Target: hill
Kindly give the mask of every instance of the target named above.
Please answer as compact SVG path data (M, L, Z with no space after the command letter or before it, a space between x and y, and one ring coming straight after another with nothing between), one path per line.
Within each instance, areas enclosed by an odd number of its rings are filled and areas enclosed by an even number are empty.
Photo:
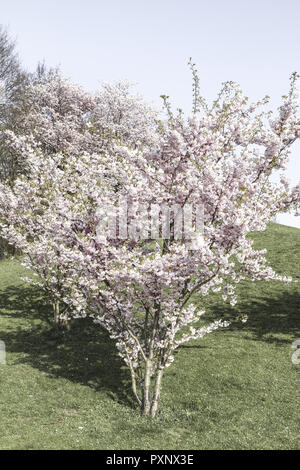
M276 282L245 282L239 286L240 301L233 309L213 298L206 302L207 318L231 317L235 313L248 314L249 320L244 324L234 324L224 331L219 330L200 340L189 343L178 349L174 363L166 372L160 411L154 420L140 419L131 399L129 376L106 333L86 320L75 320L68 331L57 333L49 324L51 309L47 300L41 291L22 282L20 278L24 271L15 261L0 261L0 340L5 341L7 353L7 365L0 365L0 449L295 449L299 448L300 411L299 392L300 365L291 363L292 342L300 338L300 230L271 223L266 232L254 234L256 247L268 249L268 257L272 266L280 273L291 275L297 282L287 285Z

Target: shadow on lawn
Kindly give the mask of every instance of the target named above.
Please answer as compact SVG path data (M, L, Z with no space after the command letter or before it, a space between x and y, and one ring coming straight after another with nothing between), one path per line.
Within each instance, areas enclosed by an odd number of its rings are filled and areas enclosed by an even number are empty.
M257 340L273 343L290 343L290 336L300 339L300 295L298 291L292 292L282 292L277 296L268 297L267 295L251 300L244 301L242 300L238 303L237 308L232 308L227 305L215 305L209 309L215 318L234 318L239 314L248 315L248 321L244 324L240 322L232 324L231 328L234 330L239 329L251 332Z
M19 327L5 331L0 331L0 339L6 342L8 352L21 353L26 356L16 362L21 363L26 363L37 369L56 377L62 377L74 382L89 386L95 389L104 391L116 401L132 405L135 403L131 400L130 378L124 363L118 355L116 348L106 332L97 325L93 324L88 318L70 321L70 329L58 330L42 322L37 326L26 329ZM50 321L52 313L51 306L39 288L32 286L21 286L19 287L9 287L4 291L0 291L0 313L16 319L16 325L20 317L34 320L43 320Z
M2 314L16 318L43 319L50 323L53 315L51 304L39 287L31 285L23 285L19 286L12 286L0 291L0 315Z
M49 319L52 314L51 307L40 289L33 286L22 286L18 287L10 287L0 293L0 315L10 316L15 319L11 329L5 332L0 330L0 338L6 342L8 351L25 354L19 362L26 363L55 377L62 377L74 382L89 386L95 389L104 391L115 400L133 406L131 395L129 374L114 345L107 333L87 319L75 320L71 323L70 330L59 332L42 322L38 327L25 329L18 325L18 318L27 318L31 320ZM290 342L290 338L285 335L292 335L296 338L300 338L300 323L299 319L300 301L299 293L282 293L277 298L259 297L254 300L240 303L237 311L250 315L247 324L233 324L230 328L239 329L253 333L257 340L280 343ZM211 305L209 310L213 318L231 318L236 310L222 304ZM194 347L188 345L184 347Z

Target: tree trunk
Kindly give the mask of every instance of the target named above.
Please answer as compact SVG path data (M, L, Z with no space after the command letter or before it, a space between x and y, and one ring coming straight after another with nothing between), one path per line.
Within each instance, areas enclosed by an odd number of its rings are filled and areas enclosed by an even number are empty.
M127 353L127 357L130 370L131 374L132 388L133 393L140 407L142 406L142 402L139 396L137 391L136 380L136 376L132 363L129 358L128 354Z
M159 399L160 397L161 385L163 373L163 369L160 369L158 372L155 385L154 394L151 406L151 416L153 417L155 416L157 412Z
M141 411L142 416L148 416L150 412L151 405L150 398L151 375L151 371L152 361L148 359L147 358L145 369L145 375L143 387L143 397Z
M59 304L59 300L58 302L57 300L53 302L54 319L55 326L56 325L60 324L59 323L59 315L60 311Z
M152 362L148 359L146 364L144 381L143 385L143 389L141 407L141 415L146 417L147 416L155 417L157 412L161 389L163 373L163 369L159 370L156 376L155 384L152 399L151 401L151 372Z

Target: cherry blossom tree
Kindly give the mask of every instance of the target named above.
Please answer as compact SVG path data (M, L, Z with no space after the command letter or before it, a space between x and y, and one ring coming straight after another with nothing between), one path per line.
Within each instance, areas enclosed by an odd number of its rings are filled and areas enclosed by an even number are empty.
M268 98L250 105L237 84L226 82L212 105L208 105L200 95L197 76L194 69L194 103L192 116L186 118L180 113L174 117L165 97L170 118L148 137L142 133L137 145L114 139L99 152L55 153L47 156L34 141L22 150L29 170L15 181L13 187L0 185L1 234L27 254L26 265L42 279L42 286L66 308L59 315L63 319L89 316L108 331L131 374L133 393L143 416L156 416L164 371L173 361L175 349L189 340L200 338L219 328L227 327L229 323L220 319L203 326L201 299L217 291L222 299L234 305L237 301L235 288L243 279L290 282L291 278L277 275L268 264L265 256L266 250L256 250L248 234L254 231L262 231L278 212L298 209L300 199L300 185L292 189L284 177L276 184L270 181L271 173L285 169L289 148L300 136L300 123L296 87L297 74L292 75L290 93L284 98L277 117L263 110ZM194 223L200 211L202 224Z
M16 169L14 176L26 170L26 157L29 147L39 148L45 157L59 153L75 156L83 152L94 153L109 147L112 141L117 141L131 146L144 145L154 145L155 130L157 126L158 112L153 106L147 104L141 97L130 92L130 84L126 82L118 82L114 84L103 83L101 90L95 94L87 92L80 86L63 77L59 70L44 71L41 65L37 73L26 88L26 106L20 113L22 123L17 132L10 129L5 132L6 145L14 155Z
M96 105L93 116L93 123L95 128L102 133L109 135L132 147L151 146L155 145L156 131L157 126L156 123L159 114L158 109L146 103L142 97L136 94L130 92L132 85L126 81L113 83L103 83L102 88L96 95Z
M152 143L155 136L154 130L157 126L158 112L139 97L130 93L130 85L126 82L119 82L113 85L103 84L103 90L94 95L83 90L84 89L63 77L59 70L46 70L44 66L40 66L36 74L26 88L26 98L27 106L23 109L22 120L22 126L18 126L18 133L11 130L4 131L6 139L6 147L13 156L14 170L12 178L7 179L7 184L13 184L17 175L26 174L31 181L33 172L31 156L38 154L41 158L40 162L43 166L46 159L58 155L63 156L60 161L60 169L68 158L74 158L85 152L92 153L107 152L115 140L131 145L134 141L138 144L138 134L145 145ZM36 238L33 237L30 244L30 252L35 271L39 276L44 288L52 300L55 322L59 323L63 287L59 267L60 250L56 250L55 254L45 253L43 257L34 257L35 247L39 252L40 248L36 244ZM38 224L37 217L41 211L41 207L38 212L30 215L31 225ZM28 253L27 240L25 244L17 245L24 253ZM54 181L50 178L48 182L53 192L55 187ZM45 201L48 196L48 188L43 187ZM29 214L24 213L27 221ZM38 165L39 170L42 174L40 165ZM28 226L25 232L29 233ZM149 141L152 134L152 142ZM41 189L39 193L42 198Z

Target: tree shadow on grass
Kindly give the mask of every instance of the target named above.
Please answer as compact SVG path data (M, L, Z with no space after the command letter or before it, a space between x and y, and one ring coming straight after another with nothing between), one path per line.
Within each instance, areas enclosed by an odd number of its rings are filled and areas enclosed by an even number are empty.
M48 300L40 289L34 286L21 286L9 287L0 293L0 312L11 317L12 325L10 329L5 331L0 331L0 339L6 342L7 351L22 354L22 358L18 359L18 363L25 363L54 377L63 377L75 383L79 383L90 387L96 390L101 390L118 402L128 405L133 406L129 374L114 345L105 331L87 319L75 320L71 323L70 329L59 332L45 324L45 319L49 320L52 314L51 307ZM219 318L229 319L235 317L238 313L247 314L249 318L247 324L238 323L231 325L230 330L240 329L251 333L251 337L258 340L281 344L290 342L290 337L300 338L300 296L298 292L286 293L281 292L278 296L268 297L259 297L239 303L238 309L219 303L210 306L208 310L208 320ZM24 329L23 323L17 324L22 318L30 321L41 320L37 326ZM189 345L183 345L182 347L200 347Z
M263 297L242 301L234 308L224 304L216 304L210 307L209 316L216 318L233 319L240 315L247 315L249 320L245 323L233 322L229 329L234 330L240 329L251 333L251 338L271 343L290 343L291 337L300 338L300 295L298 291L293 292L282 292L277 295Z
M0 290L0 315L11 316L15 318L25 318L33 320L36 319L42 319L50 323L53 316L52 308L49 300L44 293L39 287L31 285L23 285L19 286L9 286L4 290Z
M33 286L21 286L19 287L10 287L0 293L0 315L10 316L13 323L11 329L4 331L0 331L0 337L6 344L7 352L20 353L23 357L19 359L15 363L29 364L33 367L54 377L62 377L74 382L91 387L96 390L101 390L106 392L108 396L121 403L132 406L134 402L131 397L130 378L124 363L118 355L116 348L106 331L88 319L71 320L69 329L58 330L50 326L44 321L36 322L36 326L29 327L24 329L23 324L18 325L19 319L24 318L31 320L49 320L52 314L51 306L41 290Z

